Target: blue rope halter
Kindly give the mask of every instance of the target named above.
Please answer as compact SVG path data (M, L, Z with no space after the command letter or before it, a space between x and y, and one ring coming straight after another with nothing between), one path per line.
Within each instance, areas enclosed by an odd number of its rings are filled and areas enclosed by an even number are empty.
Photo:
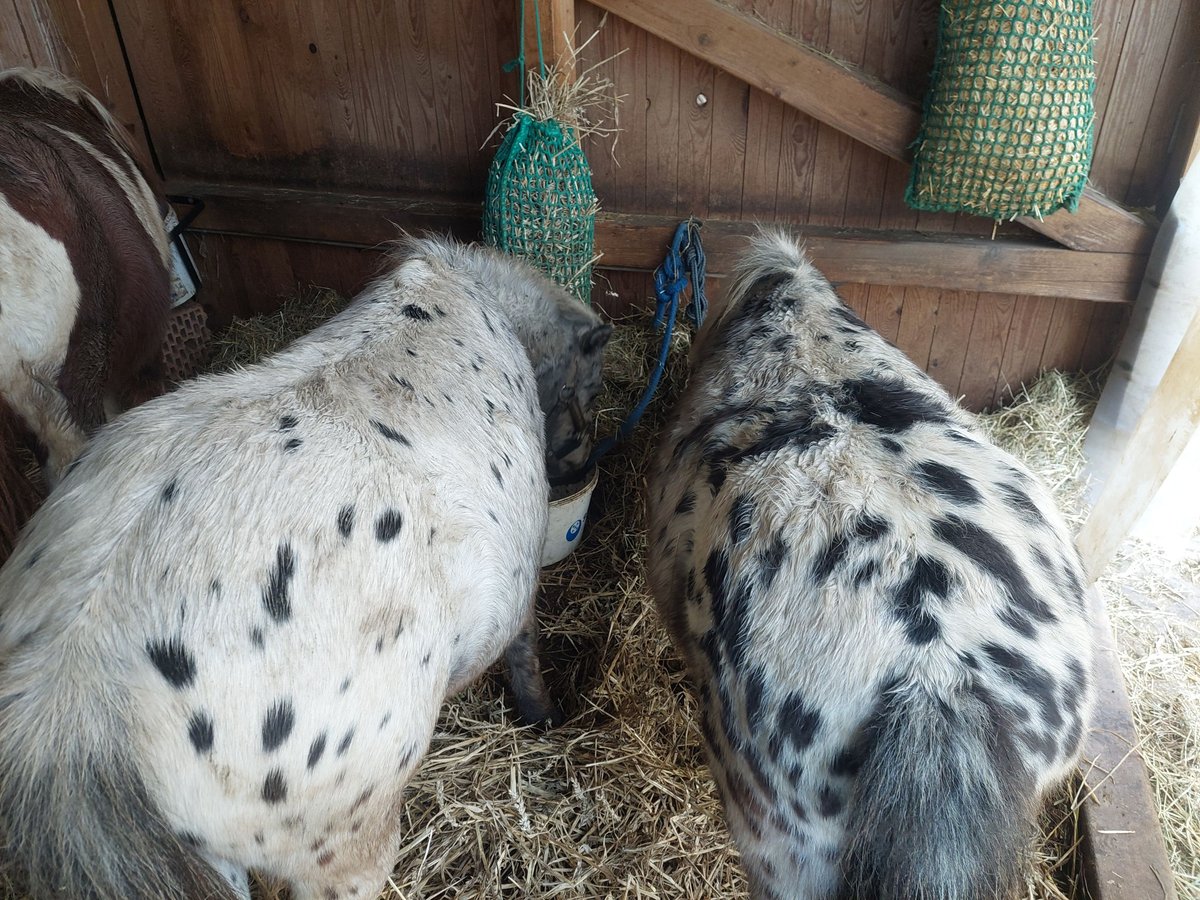
M701 222L691 217L679 224L664 261L653 273L657 301L654 322L655 329L664 329L658 359L647 386L636 406L632 409L614 435L603 440L597 444L582 471L587 472L607 453L630 435L653 399L664 372L678 312L680 297L690 280L692 288L692 298L685 311L697 329L702 325L707 312L707 299L704 291L706 261L700 237Z

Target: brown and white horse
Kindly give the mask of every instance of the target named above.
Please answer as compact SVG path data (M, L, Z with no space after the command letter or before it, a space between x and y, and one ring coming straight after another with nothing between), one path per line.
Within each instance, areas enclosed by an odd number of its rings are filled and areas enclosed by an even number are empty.
M0 408L0 417L14 414L35 437L47 484L52 486L83 448L90 434L114 412L161 392L160 351L169 308L168 241L159 204L135 162L125 135L103 106L83 88L52 71L13 69L0 72ZM13 430L11 420L0 432Z

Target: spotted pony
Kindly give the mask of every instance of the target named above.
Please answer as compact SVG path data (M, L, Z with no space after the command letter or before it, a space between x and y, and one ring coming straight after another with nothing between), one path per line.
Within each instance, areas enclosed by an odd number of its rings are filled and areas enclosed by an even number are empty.
M610 326L532 269L482 248L429 239L409 241L395 265L338 316L260 365L188 383L105 426L23 533L0 577L0 855L33 898L247 898L247 870L288 881L297 900L376 896L396 863L404 788L426 751L442 703L507 651L518 709L527 721L553 719L534 653L533 604L547 513L547 470L565 467L555 443L586 455L594 391ZM583 412L585 433L576 436L564 396Z
M1009 896L1043 796L1077 766L1091 705L1091 632L1079 561L1052 498L1023 465L993 444L937 384L850 311L790 237L765 233L752 240L723 316L699 333L688 389L676 408L649 478L650 578L662 617L687 660L698 697L709 762L756 898L912 900L966 900Z

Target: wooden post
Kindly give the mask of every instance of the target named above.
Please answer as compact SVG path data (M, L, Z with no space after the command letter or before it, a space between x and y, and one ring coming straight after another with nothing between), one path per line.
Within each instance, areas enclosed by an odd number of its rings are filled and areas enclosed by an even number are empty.
M570 57L569 48L575 34L575 0L524 0L525 12L524 48L526 69L538 69L538 24L540 19L542 53L548 74L557 63L561 75L569 81L574 79L575 73L569 63Z
M1152 500L1200 424L1200 313L1199 305L1157 388L1129 438L1120 460L1077 538L1077 544L1090 578L1095 581Z

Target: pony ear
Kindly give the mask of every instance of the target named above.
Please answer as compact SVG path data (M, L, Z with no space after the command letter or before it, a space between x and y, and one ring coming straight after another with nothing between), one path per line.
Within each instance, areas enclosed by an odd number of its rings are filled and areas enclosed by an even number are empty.
M601 351L607 343L613 331L613 325L606 323L602 323L590 327L581 333L579 340L580 351L585 355L590 355Z

